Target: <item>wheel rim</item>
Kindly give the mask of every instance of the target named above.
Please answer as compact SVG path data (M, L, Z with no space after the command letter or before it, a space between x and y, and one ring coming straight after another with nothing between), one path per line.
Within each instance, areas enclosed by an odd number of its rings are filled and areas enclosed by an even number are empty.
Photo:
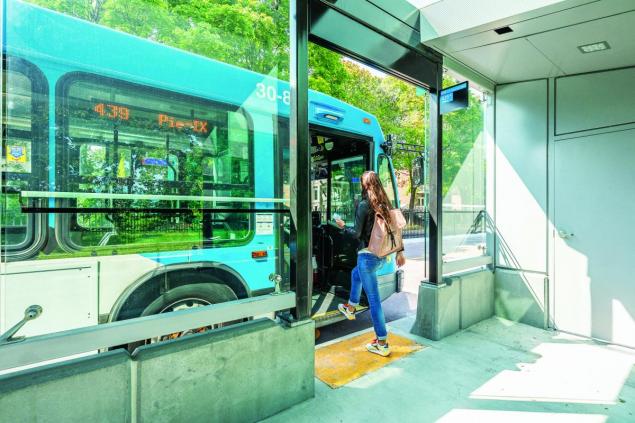
M206 306L214 304L206 300L193 297L191 298L180 299L169 304L160 310L158 314L160 314ZM196 328L155 337L146 340L146 344L150 344L168 340L175 339L185 336L223 327L223 323L219 323L213 325Z

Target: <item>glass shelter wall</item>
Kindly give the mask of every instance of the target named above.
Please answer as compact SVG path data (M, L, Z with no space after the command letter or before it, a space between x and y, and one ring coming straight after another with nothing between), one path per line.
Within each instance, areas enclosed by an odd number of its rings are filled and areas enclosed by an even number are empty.
M486 117L488 93L471 85L469 95L469 108L458 110L443 115L443 165L442 172L443 216L442 220L443 252L445 261L467 258L486 254L486 230L487 224L486 203ZM446 74L444 78L444 87L451 86L463 81Z
M25 2L12 0L5 3L3 75L1 234L2 257L0 333L20 321L27 305L42 305L43 315L26 325L17 335L33 336L268 294L274 290L271 274L282 276L281 290L290 288L290 215L289 114L291 97L289 83L289 1L241 1L171 2L109 0L96 2L40 0ZM202 327L157 338L170 338L213 328Z

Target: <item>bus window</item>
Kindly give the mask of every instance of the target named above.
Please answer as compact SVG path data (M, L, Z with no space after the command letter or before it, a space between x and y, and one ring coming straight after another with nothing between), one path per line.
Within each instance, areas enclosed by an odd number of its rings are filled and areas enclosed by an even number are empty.
M334 160L331 164L331 216L338 214L342 220L344 220L348 226L354 225L354 219L355 207L357 203L361 198L361 176L366 169L366 157L362 155L352 157L338 160Z
M379 155L378 175L389 199L393 205L395 208L397 205L392 175L392 167L388 158L384 155Z
M151 243L161 249L190 248L194 246L244 243L252 236L251 214L224 213L217 211L226 208L244 208L245 204L181 201L178 196L233 197L252 197L254 192L252 149L253 136L247 116L239 108L161 90L91 75L75 75L65 79L62 117L64 134L59 138L58 153L62 159L60 184L63 191L125 194L125 198L111 199L106 198L69 200L66 206L105 209L102 213L82 213L62 217L65 237L63 242L73 249L122 246L135 249L134 245ZM137 199L140 193L169 196L166 200ZM201 213L201 209L214 209L214 213Z
M45 176L46 166L42 164L42 153L46 151L46 129L47 125L45 108L46 104L44 78L34 66L22 60L7 58L7 67L3 89L5 109L2 124L3 138L1 168L2 172L2 249L5 255L31 254L25 252L43 238L42 216L22 213L19 198L19 191L46 188Z

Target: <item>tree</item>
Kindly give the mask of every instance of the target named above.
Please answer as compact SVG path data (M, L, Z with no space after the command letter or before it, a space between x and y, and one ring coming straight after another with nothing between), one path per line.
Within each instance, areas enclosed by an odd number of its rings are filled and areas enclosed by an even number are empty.
M33 3L122 31L283 80L289 80L289 0L32 0ZM420 95L415 87L391 76L379 76L370 72L366 68L327 49L309 44L309 87L332 96L375 115L385 134L390 134L398 141L425 147L427 126L426 107L428 95ZM444 115L443 126L443 195L447 194L473 148L483 125L480 100L470 94L470 108ZM397 151L392 158L397 170L407 170L409 177L409 207L414 208L417 188L412 179L412 163L417 154ZM446 75L443 86L453 85L456 81Z

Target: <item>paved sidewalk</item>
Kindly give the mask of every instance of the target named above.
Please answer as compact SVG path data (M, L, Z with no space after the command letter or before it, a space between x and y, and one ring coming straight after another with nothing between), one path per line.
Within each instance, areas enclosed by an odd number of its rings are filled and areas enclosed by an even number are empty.
M408 317L388 324L390 331L410 337L429 347L363 377L339 389L332 389L316 379L316 397L270 418L268 422L433 422L560 422L590 423L609 422L635 422L635 351L610 345L603 345L577 337L538 329L497 318L490 319L443 340L435 342L408 334L415 317Z

